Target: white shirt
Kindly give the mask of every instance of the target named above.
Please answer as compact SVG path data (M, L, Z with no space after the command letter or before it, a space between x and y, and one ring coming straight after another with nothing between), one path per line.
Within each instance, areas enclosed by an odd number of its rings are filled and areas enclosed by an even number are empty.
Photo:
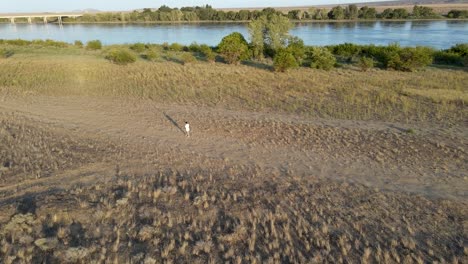
M188 133L190 130L190 126L187 122L185 125L185 129Z

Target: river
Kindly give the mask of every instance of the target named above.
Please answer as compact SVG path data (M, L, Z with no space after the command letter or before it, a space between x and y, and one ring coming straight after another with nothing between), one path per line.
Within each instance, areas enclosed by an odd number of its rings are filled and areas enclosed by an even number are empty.
M195 42L200 44L217 45L223 37L232 32L241 32L248 39L247 24L233 23L193 23L189 24L66 24L62 25L54 24L0 24L0 39L51 39L73 43L76 39L85 42L95 39L99 39L105 44L119 44L140 42L161 44L165 42L171 43L176 42L186 45ZM438 20L436 21L392 21L352 22L320 22L296 23L294 28L290 33L303 39L306 45L317 45L321 46L349 42L351 43L385 45L396 42L403 46L415 46L420 45L429 46L439 49L445 49L457 43L468 43L468 20L462 20Z

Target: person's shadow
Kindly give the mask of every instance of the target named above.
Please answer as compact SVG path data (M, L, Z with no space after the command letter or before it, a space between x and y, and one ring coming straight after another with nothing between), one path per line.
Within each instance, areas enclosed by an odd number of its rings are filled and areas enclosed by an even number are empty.
M168 120L177 128L183 133L184 133L184 131L178 124L174 119L164 112L163 113L167 120Z

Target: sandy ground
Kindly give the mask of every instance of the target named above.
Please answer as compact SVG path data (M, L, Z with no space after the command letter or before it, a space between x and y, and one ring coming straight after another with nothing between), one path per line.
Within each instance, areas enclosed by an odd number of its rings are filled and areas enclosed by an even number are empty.
M170 152L200 159L207 159L225 164L233 164L249 167L258 167L270 172L286 171L302 176L314 178L327 178L358 183L383 190L416 193L426 196L466 200L468 196L467 159L467 131L464 126L448 129L435 126L413 126L394 123L312 119L304 119L296 116L267 113L257 113L174 105L157 105L152 102L93 99L76 97L63 98L36 97L32 98L4 98L0 105L0 113L12 115L57 128L74 138L91 137L100 142L107 142L145 154L135 156L136 160L152 162L151 157L162 152ZM182 128L185 119L192 125L192 138L185 137ZM13 187L7 182L0 186L0 190L4 191ZM117 166L111 161L103 161L110 168ZM415 133L406 132L411 128ZM132 167L131 163L123 165Z

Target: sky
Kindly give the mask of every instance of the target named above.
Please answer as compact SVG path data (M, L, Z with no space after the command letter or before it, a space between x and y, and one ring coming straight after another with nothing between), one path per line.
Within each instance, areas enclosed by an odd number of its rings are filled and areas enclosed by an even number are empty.
M196 6L208 4L216 8L258 7L300 6L307 6L329 4L335 4L383 1L381 0L317 0L313 1L309 0L235 0L170 0L0 0L0 13L27 12L54 12L67 11L82 10L90 8L105 11L123 11L144 8L156 8L162 5L167 5L171 7Z

